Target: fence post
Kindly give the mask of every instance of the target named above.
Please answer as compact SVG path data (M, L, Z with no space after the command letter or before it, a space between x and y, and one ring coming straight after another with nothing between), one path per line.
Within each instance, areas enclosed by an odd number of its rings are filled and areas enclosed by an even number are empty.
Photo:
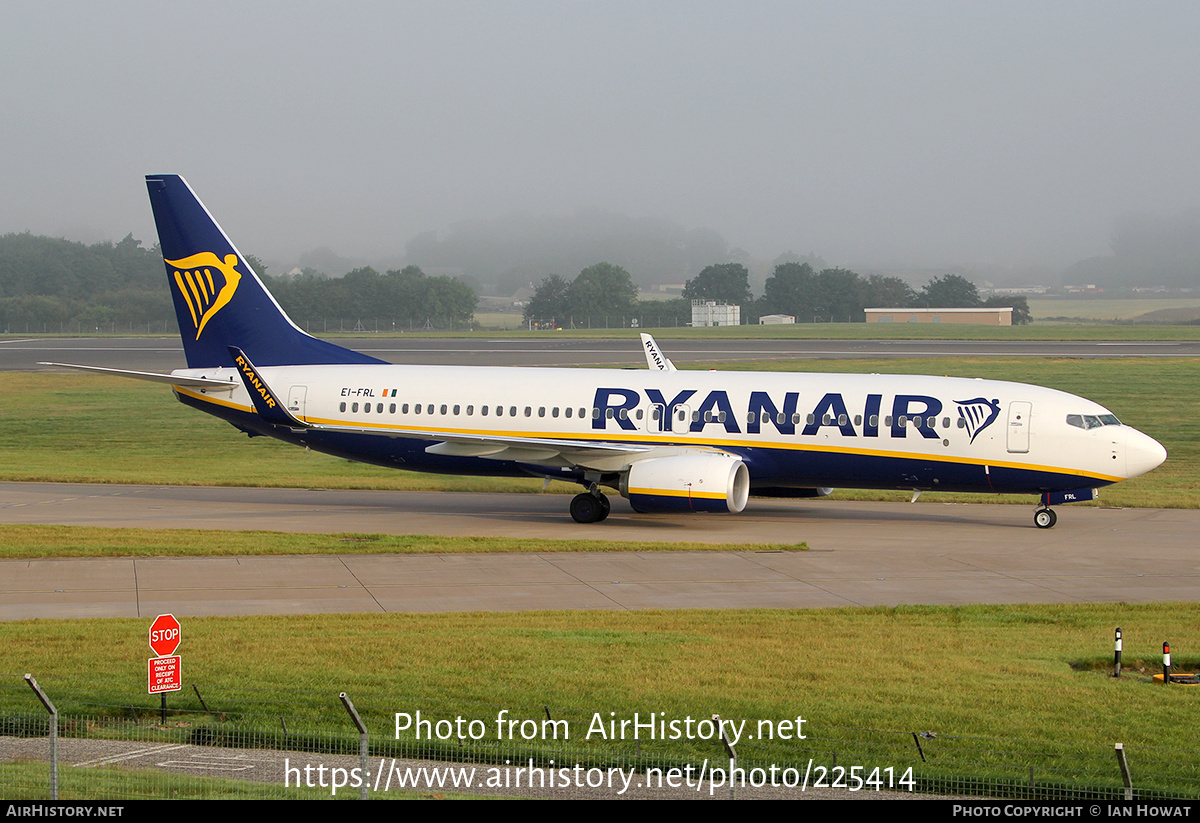
M58 800L58 767L57 748L58 726L58 714L57 710L46 694L40 688L30 673L24 675L26 681L50 714L49 748L50 766L50 798L53 802Z
M1133 796L1132 783L1125 751L1122 743L1115 743L1115 752L1118 762L1125 790L1125 800L1132 800Z
M360 766L363 779L360 788L360 800L368 800L368 733L366 728L348 696L344 691L338 695L357 728L360 736L359 745Z
M719 714L712 714L712 721L716 724L719 738L724 747L729 759L728 777L729 779L729 796L730 800L734 800L735 796L734 773L736 769L737 754L733 745L728 739L726 735L723 723Z

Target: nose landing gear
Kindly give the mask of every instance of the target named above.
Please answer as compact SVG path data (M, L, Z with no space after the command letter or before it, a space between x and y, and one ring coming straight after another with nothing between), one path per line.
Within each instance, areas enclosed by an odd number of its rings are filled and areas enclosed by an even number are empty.
M1053 510L1047 507L1036 509L1034 516L1034 522L1037 528L1044 529L1053 528L1057 521L1057 515Z

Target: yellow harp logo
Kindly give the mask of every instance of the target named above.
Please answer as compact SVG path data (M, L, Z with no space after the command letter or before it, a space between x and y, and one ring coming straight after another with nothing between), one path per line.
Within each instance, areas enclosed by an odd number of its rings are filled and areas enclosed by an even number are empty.
M236 290L242 276L236 269L238 258L233 254L227 254L222 262L213 252L202 252L182 259L164 261L174 269L174 279L189 309L198 340L207 322L223 307L229 302Z

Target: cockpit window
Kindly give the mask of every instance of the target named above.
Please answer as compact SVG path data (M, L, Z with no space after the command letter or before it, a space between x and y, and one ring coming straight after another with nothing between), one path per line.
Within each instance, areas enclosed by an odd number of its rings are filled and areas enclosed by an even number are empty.
M1089 415L1069 414L1066 418L1066 424L1079 428L1087 430L1109 425L1121 425L1117 417L1111 414L1095 415Z

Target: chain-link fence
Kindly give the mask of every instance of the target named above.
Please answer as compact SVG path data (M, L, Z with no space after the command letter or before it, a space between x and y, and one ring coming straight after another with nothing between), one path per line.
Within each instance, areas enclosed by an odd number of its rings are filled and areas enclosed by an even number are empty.
M545 797L704 797L745 799L761 797L844 796L854 793L1067 800L1200 798L1200 751L948 734L916 730L884 730L814 725L799 718L747 718L663 712L656 709L534 705L516 706L432 696L353 694L341 699L335 685L326 691L209 690L194 684L165 698L130 692L109 681L36 677L48 703L44 707L25 677L0 675L0 794L10 799L102 800L152 798L378 798L437 795Z

